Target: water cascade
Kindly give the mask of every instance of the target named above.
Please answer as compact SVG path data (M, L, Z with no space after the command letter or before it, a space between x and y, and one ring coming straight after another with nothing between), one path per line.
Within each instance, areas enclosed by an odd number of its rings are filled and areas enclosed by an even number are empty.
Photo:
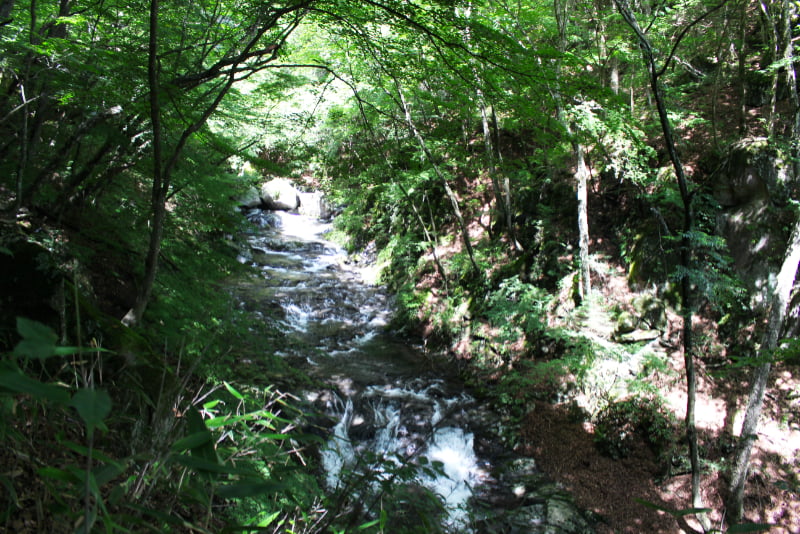
M443 528L450 532L544 532L546 509L537 510L533 519L527 512L517 519L526 502L513 494L523 475L541 482L541 476L529 468L521 472L495 475L498 465L477 453L476 432L492 419L455 378L449 378L429 364L420 349L386 330L392 315L391 297L379 286L365 280L363 265L351 260L339 246L325 239L331 223L292 213L252 211L248 216L262 227L248 235L249 251L241 256L239 261L252 263L263 272L263 280L255 290L261 306L280 309L286 339L279 353L300 363L314 376L329 384L329 391L306 392L306 396L335 421L320 457L330 491L341 491L351 473L368 470L369 487L359 486L359 492L378 491L382 483L410 465L414 472L410 485L438 494L444 503ZM495 530L510 521L529 525L521 530ZM590 532L582 529L562 529L557 532ZM482 501L483 505L478 513L472 504Z

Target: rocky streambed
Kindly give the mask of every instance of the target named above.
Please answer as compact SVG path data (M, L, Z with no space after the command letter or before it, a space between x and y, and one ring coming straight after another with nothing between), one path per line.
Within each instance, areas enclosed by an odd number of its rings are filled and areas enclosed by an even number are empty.
M362 267L349 261L345 251L325 238L331 222L283 211L272 212L253 209L247 215L257 226L247 236L248 248L239 259L258 268L262 276L257 284L249 286L251 306L267 310L279 309L285 340L278 352L303 366L305 371L328 386L321 389L296 392L326 414L331 423L327 441L320 453L327 488L331 493L346 492L363 502L365 513L377 515L380 508L391 511L389 523L428 518L431 532L518 533L589 533L594 531L585 515L573 505L570 496L536 470L535 459L519 457L500 446L496 427L499 418L469 394L460 380L434 364L421 348L389 331L393 310L391 296L381 287L364 279ZM438 495L445 508L434 506L431 495ZM396 502L382 502L387 495Z

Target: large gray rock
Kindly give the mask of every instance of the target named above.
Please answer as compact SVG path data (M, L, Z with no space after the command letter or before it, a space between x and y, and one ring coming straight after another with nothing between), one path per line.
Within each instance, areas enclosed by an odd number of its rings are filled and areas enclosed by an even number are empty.
M559 485L547 479L537 468L533 459L517 458L504 465L498 479L499 488L507 488L509 493L504 497L500 492L492 499L488 501L478 498L483 503L479 508L483 512L475 518L479 532L502 532L512 534L594 534L595 530L587 513L579 509L565 490Z
M749 287L753 296L751 304L757 309L763 308L766 304L780 266L788 237L786 229L793 217L788 200L797 197L798 182L787 155L763 138L747 138L732 145L725 159L715 175L715 196L723 208L717 220L717 232L726 239L737 272Z
M297 209L300 205L300 195L298 191L290 180L282 178L276 178L265 183L261 186L260 195L264 206L268 209L273 210L292 211Z
M247 209L253 209L258 208L262 205L262 201L260 193L258 189L254 187L249 187L245 192L238 196L234 197L234 199L239 207Z
M318 191L312 192L299 192L300 203L299 210L300 214L321 219L329 219L332 215L332 211L323 192Z

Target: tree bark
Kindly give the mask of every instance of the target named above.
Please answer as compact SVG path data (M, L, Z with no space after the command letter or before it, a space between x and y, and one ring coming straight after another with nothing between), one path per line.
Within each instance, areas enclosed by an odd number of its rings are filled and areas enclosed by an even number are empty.
M747 50L746 41L748 16L747 18L748 2L742 2L742 10L740 18L738 32L739 30L738 63L739 89L739 136L745 136L747 132L747 84L746 80L747 64Z
M576 169L578 216L579 246L580 284L580 291L581 299L585 302L589 297L591 293L591 284L589 258L589 235L588 212L588 182L589 172L585 160L584 148L580 142L574 143L577 160Z
M695 415L696 393L696 373L694 364L692 326L693 315L692 308L692 289L688 274L692 266L691 258L692 254L690 236L693 229L693 217L692 196L689 191L683 166L679 157L674 139L672 127L668 115L659 76L665 71L657 69L653 48L648 38L639 25L625 0L614 0L619 12L638 38L650 79L650 85L655 101L666 147L675 173L683 205L683 234L680 250L680 265L683 271L680 287L681 299L681 313L683 321L682 339L687 389L687 404L684 424L689 451L692 474L692 507L698 509L704 508L700 488L700 466ZM697 517L706 531L711 527L706 515L701 513Z
M733 523L741 521L743 514L743 506L744 490L748 473L751 450L757 438L757 429L771 366L771 354L777 348L800 261L800 218L795 224L771 298L766 331L763 336L761 346L757 354L757 360L762 362L753 372L752 384L738 445L735 454L727 504L729 517Z
M579 293L582 301L589 297L591 289L588 247L589 239L588 216L588 196L587 185L589 172L586 165L584 148L573 132L571 121L567 116L561 93L561 65L560 59L556 66L556 82L557 86L554 96L558 117L572 145L576 160L576 169L575 176L576 182L577 212L577 223L579 234L579 274L580 278ZM554 14L557 22L559 34L559 52L561 57L565 56L567 48L567 28L569 21L568 13L570 8L570 0L561 0L554 3Z
M151 0L150 7L149 28L148 73L150 116L152 130L153 160L151 199L151 231L145 263L145 273L133 307L123 319L124 323L130 326L140 321L150 300L157 271L166 212L166 196L169 186L168 176L163 176L163 141L161 125L160 84L158 66L158 39L159 23L158 18L159 0Z
M762 12L762 19L768 28L768 41L767 45L768 54L766 64L771 65L778 57L778 50L779 44L778 29L770 9L765 0L759 2ZM780 73L776 68L772 75L771 83L770 98L767 121L767 133L770 138L774 134L777 118L777 91Z

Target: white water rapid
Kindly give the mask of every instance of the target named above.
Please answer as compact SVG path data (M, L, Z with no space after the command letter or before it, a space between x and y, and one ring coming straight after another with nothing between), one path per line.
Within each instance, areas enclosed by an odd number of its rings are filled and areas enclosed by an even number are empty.
M543 525L540 508L531 509L490 474L490 462L475 452L479 441L484 449L496 448L493 437L476 437L494 417L479 406L457 379L444 377L441 369L435 369L419 348L389 332L393 301L383 288L364 279L364 263L350 258L340 247L324 238L332 224L296 214L253 212L250 219L261 222L261 228L248 235L249 251L239 259L261 269L261 281L249 287L261 307L279 310L285 337L277 352L329 385L329 390L306 392L306 398L333 419L328 440L320 452L327 486L331 492L345 491L364 502L365 512L375 517L384 503L375 497L390 482L400 481L411 495L421 495L422 488L439 496L445 510L440 520L444 532L462 533L507 532L541 532L520 525ZM519 476L537 476L529 469L514 474L505 485L520 485ZM507 513L505 506L515 506L514 513ZM478 499L482 507L472 506Z

